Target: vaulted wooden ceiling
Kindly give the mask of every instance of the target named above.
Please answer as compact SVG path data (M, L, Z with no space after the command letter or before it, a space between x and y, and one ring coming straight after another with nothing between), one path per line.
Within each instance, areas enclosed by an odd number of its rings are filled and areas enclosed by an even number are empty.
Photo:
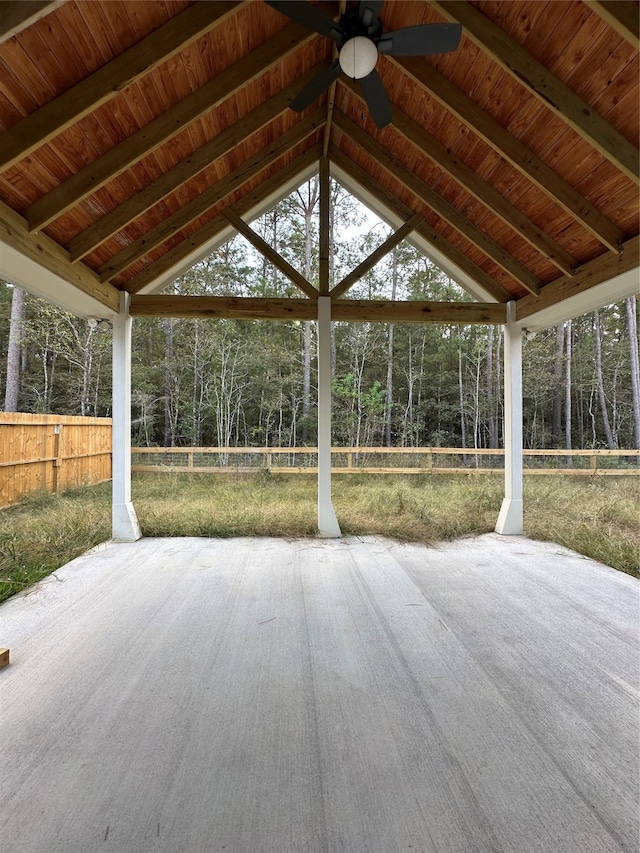
M0 6L0 271L3 252L23 255L111 310L117 310L119 290L148 295L165 286L175 271L236 228L251 237L246 218L322 162L359 188L396 222L400 222L465 282L474 282L489 302L515 301L521 316L638 267L639 73L637 0L534 0L386 1L379 15L386 31L423 23L457 21L464 26L458 51L426 58L379 57L377 68L393 106L393 122L381 130L372 122L358 85L343 76L302 114L288 107L306 81L333 61L334 42L285 17L261 1L188 3L181 0L4 2ZM320 3L329 16L339 18L345 3Z

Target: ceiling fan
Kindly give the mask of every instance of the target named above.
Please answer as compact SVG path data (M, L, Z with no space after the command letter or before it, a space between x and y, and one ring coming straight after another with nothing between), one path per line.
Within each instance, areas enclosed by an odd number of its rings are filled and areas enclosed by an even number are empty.
M392 121L391 106L382 81L375 67L379 53L394 56L424 56L458 49L463 27L458 24L424 24L384 33L378 14L385 0L362 0L343 14L337 23L316 6L299 0L266 0L268 5L295 21L334 41L339 51L338 57L330 66L323 70L297 94L290 104L291 109L299 112L305 109L343 73L355 80L361 81L363 95L376 125L381 128Z

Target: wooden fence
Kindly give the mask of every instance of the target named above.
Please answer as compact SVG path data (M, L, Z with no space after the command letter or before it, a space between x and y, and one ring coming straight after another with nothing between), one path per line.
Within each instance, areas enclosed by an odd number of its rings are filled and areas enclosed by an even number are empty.
M111 419L68 416L0 412L0 507L9 506L27 494L43 490L55 493L74 486L104 481L111 479Z
M180 448L150 447L132 448L132 470L140 472L233 473L247 473L262 470L270 473L317 474L317 448L201 447ZM339 474L373 473L378 474L496 474L504 471L504 449L419 448L333 447L332 452L332 472ZM640 475L640 450L523 450L528 462L524 473L536 475Z

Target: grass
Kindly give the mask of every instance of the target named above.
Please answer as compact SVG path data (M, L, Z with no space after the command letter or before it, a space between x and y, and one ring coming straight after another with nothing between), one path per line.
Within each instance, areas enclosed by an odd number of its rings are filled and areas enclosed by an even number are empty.
M134 477L133 496L144 536L281 536L296 537L316 535L316 484L314 478L261 474L242 477L168 474L147 474ZM502 499L503 485L500 477L336 475L332 499L344 535L376 534L400 540L430 544L493 530ZM552 541L635 576L640 576L640 481L634 478L531 477L525 480L525 530L530 538ZM73 490L57 497L39 494L0 512L0 601L43 580L63 564L110 537L110 483Z

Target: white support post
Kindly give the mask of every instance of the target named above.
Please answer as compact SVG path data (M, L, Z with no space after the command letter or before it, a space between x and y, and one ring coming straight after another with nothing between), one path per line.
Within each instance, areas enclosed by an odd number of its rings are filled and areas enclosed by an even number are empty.
M326 538L341 538L341 531L334 510L331 497L331 297L321 295L318 299L318 432L317 440L318 448L318 528L320 536Z
M138 540L142 535L131 497L131 334L132 320L129 314L129 293L120 293L120 313L113 318L113 351L112 458L112 536L115 541L129 542Z
M504 328L505 335L504 348L505 442L505 494L495 529L497 533L508 535L521 535L523 531L523 415L522 392L522 332L516 325L515 301L507 304L507 323Z

